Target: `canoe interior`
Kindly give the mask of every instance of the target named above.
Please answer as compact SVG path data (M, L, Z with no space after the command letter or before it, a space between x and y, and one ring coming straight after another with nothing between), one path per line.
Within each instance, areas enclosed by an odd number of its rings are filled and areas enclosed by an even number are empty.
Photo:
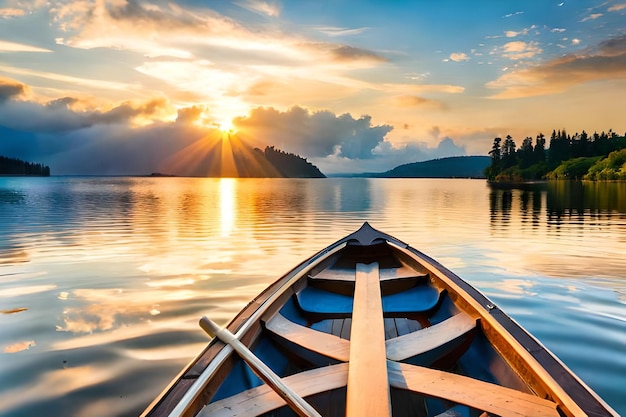
M352 299L350 295L354 290L354 270L357 263L379 262L381 275L389 278L381 282L383 303L385 340L393 339L440 323L456 314L464 314L455 305L445 290L436 286L424 269L417 270L401 262L386 243L380 243L364 251L350 246L337 257L330 260L324 268L312 272L296 287L297 291L290 295L278 311L281 315L296 324L345 339L350 340ZM404 362L448 371L528 392L530 390L507 363L492 347L479 328L471 333L426 353L408 358ZM280 376L284 377L340 361L331 359L320 353L313 352L269 332L262 331L250 349ZM481 415L483 410L474 410L434 398L394 389L392 393L393 414L398 415L424 416L440 414L452 407L460 415ZM237 360L211 400L215 402L264 384L241 360ZM345 415L345 388L315 395L308 400L324 415ZM296 415L287 406L266 415ZM303 295L310 294L310 305L315 300L318 304L302 307Z
M347 241L342 249L318 263L299 268L305 271L269 304L264 302L279 288L284 287L290 276L279 279L238 315L228 327L234 332L247 325L240 339L282 379L308 390L307 400L324 416L346 416L346 385L343 381L350 348L356 264L378 263L387 359L403 364L446 372L442 375L462 376L512 389L521 394L554 401L552 415L575 415L561 399L556 398L552 387L542 381L541 372L511 345L510 339L517 337L526 340L527 348L563 375L562 379L582 392L573 376L537 342L497 309L493 309L495 319L490 317L492 305L484 296L456 276L446 277L427 258L421 259L418 252L381 238L374 232L370 241ZM234 352L216 368L202 392L184 415L254 415L291 416L296 414L286 406L270 406L259 414L252 402L263 403L270 396L260 393L265 385ZM393 416L475 416L496 415L463 403L463 395L471 397L471 392L454 397L432 395L407 389L402 380L389 380ZM207 348L144 416L166 415L181 395L225 346L214 339ZM596 415L614 415L591 395L591 410L599 410ZM500 322L516 335L503 337L497 330ZM263 309L256 321L247 320L261 305ZM501 414L524 415L520 410ZM258 400L249 400L253 395L259 395ZM453 391L455 387L447 386L446 390ZM464 403L474 404L471 399Z

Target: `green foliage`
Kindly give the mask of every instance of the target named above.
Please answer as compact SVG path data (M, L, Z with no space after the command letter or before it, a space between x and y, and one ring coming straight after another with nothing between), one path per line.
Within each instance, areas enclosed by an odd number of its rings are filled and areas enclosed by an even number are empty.
M594 165L589 168L587 175L584 176L584 179L596 181L597 180L626 180L626 148L621 150L610 153L607 158L597 161Z
M579 158L570 159L563 162L555 169L546 175L547 179L559 179L580 180L588 171L601 157L577 157Z
M564 129L552 132L549 149L545 148L546 139L542 133L537 135L535 146L531 137L526 137L518 150L512 137L508 134L503 144L501 137L496 137L490 152L491 164L484 171L485 175L490 181L513 182L543 179L584 179L623 179L625 172L626 157L615 156L603 165L599 165L586 177L587 172L600 159L615 151L626 149L626 136L620 137L610 129L608 133L603 132L599 134L595 132L591 136L584 131L569 136Z

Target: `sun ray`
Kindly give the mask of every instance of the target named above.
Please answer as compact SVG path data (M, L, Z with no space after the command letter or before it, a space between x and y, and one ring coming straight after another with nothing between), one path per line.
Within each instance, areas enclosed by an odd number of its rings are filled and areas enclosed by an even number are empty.
M239 177L239 176L233 152L233 147L231 141L231 134L227 132L222 132L221 153L221 170L220 177L225 178L235 178Z

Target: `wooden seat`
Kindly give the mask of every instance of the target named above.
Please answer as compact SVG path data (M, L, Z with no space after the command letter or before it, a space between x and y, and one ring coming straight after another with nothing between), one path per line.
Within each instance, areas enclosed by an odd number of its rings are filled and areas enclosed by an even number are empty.
M278 312L275 316L265 323L266 329L279 336L289 341L307 349L333 359L344 362L349 361L350 349L350 342L337 336L312 329L295 323L287 319Z
M521 417L526 416L531 417L560 416L555 403L534 395L467 377L451 373L435 370L429 368L388 361L387 366L389 377L389 382L392 387L420 393L430 396L447 399L456 403L466 405L472 408L502 416Z
M405 335L390 339L385 342L387 359L399 361L422 354L463 336L476 327L476 321L464 314L458 314L438 324ZM306 349L339 361L348 362L350 353L350 341L331 334L318 331L295 323L287 319L279 313L265 323L266 329L283 338Z
M465 314L461 313L451 317L438 324L422 329L418 331L406 334L386 341L386 350L387 358L394 361L401 361L433 350L465 335L471 331L476 327L476 320Z
M427 368L387 361L387 369L390 386L399 389L413 391L427 396L441 398L479 410L503 416L521 417L525 416L534 417L559 417L556 403L530 394L463 376ZM266 384L206 405L197 416L202 417L251 416L263 414L286 405L285 401ZM284 383L290 387L302 397L306 397L346 386L348 378L348 364L343 363L303 372L283 378Z
M209 417L257 416L271 411L286 405L285 401L270 387L266 384L247 390L233 396L208 404L198 413L197 417ZM315 394L347 386L348 370L348 364L341 364L318 368L282 378L283 382L299 395L304 398Z

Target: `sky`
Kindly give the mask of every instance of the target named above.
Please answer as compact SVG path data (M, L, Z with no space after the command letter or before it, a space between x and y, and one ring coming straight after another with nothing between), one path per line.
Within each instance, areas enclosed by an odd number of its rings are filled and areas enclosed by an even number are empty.
M273 146L305 157L327 174L386 171L401 164L449 156L487 154L495 137L511 135L519 146L524 138L565 128L568 133L603 131L626 132L626 0L525 0L430 1L312 0L189 0L142 2L138 0L86 1L0 0L0 154L50 165L54 174L139 174L159 171L176 174L181 164L202 163L195 157L210 140L227 140L229 133L256 147Z

